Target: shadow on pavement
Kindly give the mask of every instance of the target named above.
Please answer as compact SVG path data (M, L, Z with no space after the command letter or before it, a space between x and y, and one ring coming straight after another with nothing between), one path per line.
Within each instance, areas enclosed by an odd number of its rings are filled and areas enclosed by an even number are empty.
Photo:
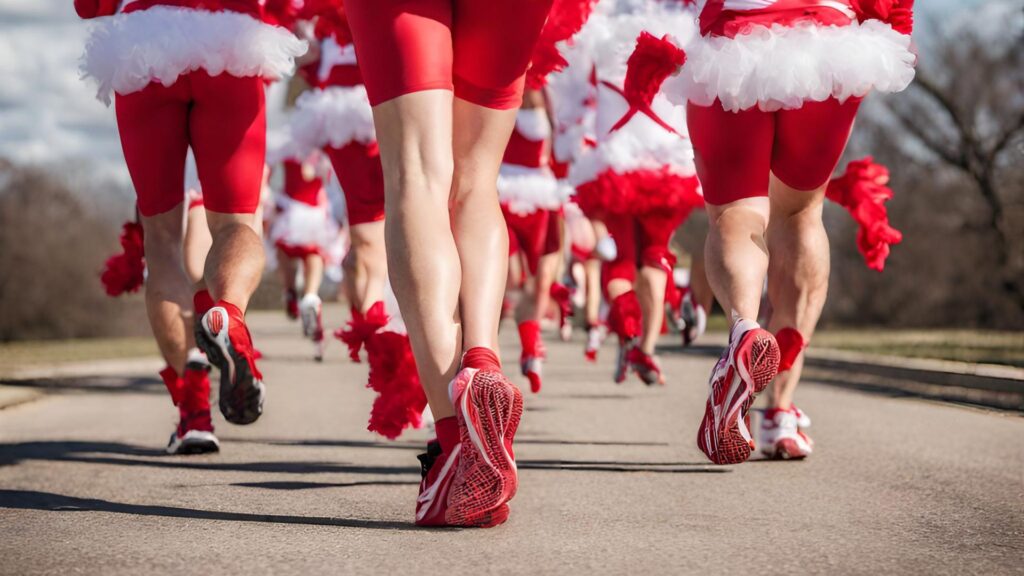
M269 481L267 482L244 482L231 484L231 486L266 489L273 490L300 490L324 488L341 488L371 486L396 486L419 485L419 481L368 481L341 483L326 483L291 481Z
M420 466L356 466L347 464L315 461L309 462L301 461L257 462L245 463L213 461L214 456L194 457L184 457L168 456L161 451L143 448L119 443L75 441L53 441L0 444L0 466L6 466L29 460L41 460L160 468L239 472L284 473L305 474L338 473L384 475L420 474ZM159 457L156 459L145 459L132 457Z
M216 456L188 457L167 456L161 451L113 442L63 441L41 441L9 444L0 444L0 466L10 466L25 461L37 460L138 467L198 470L202 471L305 474L354 474L392 476L403 475L420 476L420 466L389 466L385 465L361 466L344 463L313 461L226 462L215 460ZM730 469L711 466L706 463L678 462L630 462L589 460L529 459L517 462L520 469L598 472L699 473L723 473ZM300 489L304 487L352 486L373 484L373 482L334 484L291 482L272 482L259 484L238 484L243 486L285 489ZM417 482L379 481L378 484L413 484ZM546 441L526 440L522 443L541 443Z
M6 386L36 389L44 391L63 392L91 392L114 393L151 394L166 394L166 390L161 381L150 377L93 376L87 377L47 378L1 382Z
M92 511L144 516L149 516L242 522L293 524L388 530L420 530L411 523L401 522L326 517L262 514L212 511L166 506L119 503L105 500L80 498L45 492L13 490L0 490L0 508L12 509L66 512Z
M730 468L714 466L707 463L671 462L629 462L607 461L577 461L555 460L522 460L517 462L517 468L521 470L553 470L599 472L640 473L676 474L697 473L727 473L732 472Z
M250 438L233 438L229 436L220 436L221 442L233 444L252 444L278 446L320 447L365 448L418 451L424 451L424 444L419 442L401 442L357 440L301 439L286 440L282 439ZM577 446L637 446L668 447L671 443L663 442L642 442L571 440L520 438L515 441L515 445L554 445Z

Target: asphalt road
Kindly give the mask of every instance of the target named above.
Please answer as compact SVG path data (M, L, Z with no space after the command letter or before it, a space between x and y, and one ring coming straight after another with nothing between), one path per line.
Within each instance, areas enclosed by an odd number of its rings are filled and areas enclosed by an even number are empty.
M706 463L694 442L713 358L693 354L665 355L669 386L652 390L635 381L616 387L610 378L613 349L606 348L597 366L583 363L580 343L549 342L546 390L529 398L517 445L522 481L509 523L491 530L417 529L411 524L420 471L415 457L428 435L421 429L390 443L364 431L372 393L364 388L365 366L350 363L337 343L323 364L312 363L295 327L276 314L261 314L251 320L269 389L265 415L251 427L235 427L216 417L223 452L203 457L169 457L160 451L175 422L175 412L156 377L146 374L84 378L49 387L45 398L0 412L0 574L274 574L297 573L362 574L1001 574L1024 573L1024 417L808 382L798 395L800 406L813 417L818 452L805 462L752 461L739 466L715 467ZM505 332L505 362L515 367L514 329ZM328 319L340 323L340 311L331 308Z

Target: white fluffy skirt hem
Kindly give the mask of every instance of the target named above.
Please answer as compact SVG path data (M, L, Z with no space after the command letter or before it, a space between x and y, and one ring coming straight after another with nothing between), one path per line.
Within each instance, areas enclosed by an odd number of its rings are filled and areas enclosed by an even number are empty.
M305 53L308 45L284 28L267 24L245 14L228 11L213 12L177 7L157 6L148 9L100 19L91 29L80 67L83 78L91 78L97 83L97 98L109 105L111 92L128 94L139 91L154 81L170 87L183 74L201 69L214 76L224 73L239 77L258 76L274 80L292 72L295 57Z
M367 145L376 140L372 111L365 88L361 85L351 87L331 87L309 91L301 95L296 102L295 110L290 119L290 131L293 139L306 150L320 149L326 147L342 148L354 140Z
M823 101L833 97L842 102L852 97L862 97L872 90L893 93L905 89L913 79L916 56L911 49L911 38L896 31L885 22L869 20L862 23L854 22L847 26L823 26L808 22L790 26L757 27L734 38L720 37L699 37L685 47L688 59L679 74L666 81L663 91L677 104L688 102L707 107L718 99L726 110L737 111L758 107L765 111L799 108L805 101Z

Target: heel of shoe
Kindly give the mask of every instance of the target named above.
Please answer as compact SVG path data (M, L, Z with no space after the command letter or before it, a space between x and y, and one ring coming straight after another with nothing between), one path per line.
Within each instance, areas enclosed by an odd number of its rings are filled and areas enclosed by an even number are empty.
M753 385L752 394L757 394L763 391L778 373L781 355L779 346L773 335L767 331L761 330L755 337L754 341L751 345L748 365Z

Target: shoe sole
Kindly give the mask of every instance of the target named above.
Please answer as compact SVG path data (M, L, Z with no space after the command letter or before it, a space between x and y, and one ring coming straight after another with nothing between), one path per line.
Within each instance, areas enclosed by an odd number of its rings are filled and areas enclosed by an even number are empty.
M521 372L529 381L531 393L540 393L542 386L542 360L538 357L528 357L521 361Z
M504 377L490 377L488 373L476 372L457 400L456 413L460 424L462 452L459 472L451 489L446 514L447 525L489 527L505 522L509 513L507 503L516 493L518 484L516 463L506 448L506 437L511 442L518 428L523 409L522 395L517 388L504 381Z
M212 432L193 430L189 430L184 437L179 439L176 433L172 433L169 443L166 449L168 454L179 455L194 455L219 452L219 442Z
M721 393L713 388L706 404L705 414L698 431L698 446L714 464L738 464L746 461L754 449L753 442L750 438L747 414L757 395L770 383L777 373L780 356L778 346L771 334L760 329L758 334L754 335L744 358L745 343L736 349L729 375L729 388L725 396L726 417L720 420L720 426L715 430L714 398ZM748 431L745 435L741 429L741 425Z
M246 359L235 351L228 337L228 322L226 312L216 312L224 315L225 319L217 320L219 330L214 330L207 321L213 317L209 313L202 318L196 336L197 344L203 351L211 363L218 368L220 373L219 408L226 420L234 424L245 425L255 422L262 415L264 398L264 385L253 376L249 363Z
M613 379L616 384L621 384L625 382L628 376L629 368L629 364L627 360L627 356L629 350L628 346L620 345L616 361L615 370L613 374Z

